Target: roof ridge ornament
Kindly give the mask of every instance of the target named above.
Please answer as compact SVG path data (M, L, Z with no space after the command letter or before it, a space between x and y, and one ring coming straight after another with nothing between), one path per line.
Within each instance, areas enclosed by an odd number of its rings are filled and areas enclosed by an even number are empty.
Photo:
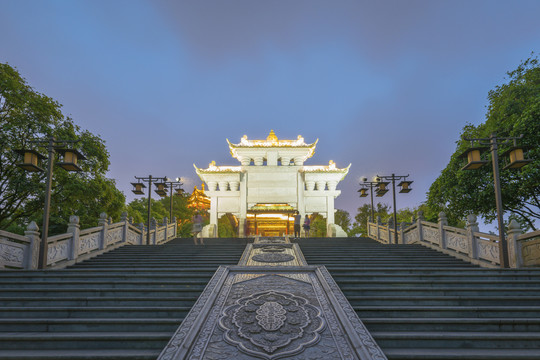
M271 130L266 140L269 142L275 143L273 142L278 142L278 139L274 132L274 130Z

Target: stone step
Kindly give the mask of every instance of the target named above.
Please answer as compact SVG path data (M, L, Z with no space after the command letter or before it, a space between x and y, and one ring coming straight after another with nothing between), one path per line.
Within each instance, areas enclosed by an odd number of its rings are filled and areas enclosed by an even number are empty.
M512 287L495 287L491 286L477 287L457 287L459 286L450 287L416 286L415 287L409 286L388 287L378 286L379 287L342 286L339 284L343 293L348 297L377 296L390 296L398 294L401 296L462 296L486 296L495 297L504 294L504 296L516 296L520 295L529 296L536 296L540 297L540 287L534 288Z
M386 305L382 306L373 305L369 306L366 305L362 306L357 305L352 307L361 319L386 317L395 318L406 318L410 317L417 318L477 318L536 318L540 312L540 305L526 306L513 306L510 302L507 306L489 306L485 305L473 306L416 306L412 305L408 306L390 306Z
M115 297L124 298L129 297L150 298L148 299L163 298L175 298L184 297L189 298L198 297L204 288L204 287L191 288L187 287L162 287L158 288L141 286L133 288L113 288L109 289L97 288L84 288L80 287L60 288L53 286L48 287L34 288L29 289L9 288L9 291L3 291L0 297L0 304L4 301L10 301L7 299L14 298L34 297L37 298L50 298L54 299L61 298L88 298L101 297L99 298Z
M478 306L482 305L489 306L495 306L501 304L511 304L511 306L532 306L540 304L540 296L450 296L406 296L401 294L393 296L346 296L352 306L364 306L375 305L388 306L392 305L401 306L466 306Z
M156 306L155 302L147 306L48 306L0 306L0 319L7 319L51 318L61 319L70 318L78 318L82 319L93 318L133 318L137 319L150 318L184 318L190 310L192 305L184 306L179 306L176 303L172 306Z
M421 348L414 349L404 348L388 348L383 350L389 360L539 360L539 353L537 349L493 349L489 348L481 349L460 349L452 348L448 349L444 348L429 349Z
M116 349L120 343L123 348L132 349L140 349L145 350L151 348L163 348L167 343L173 332L65 332L33 332L29 333L25 332L0 332L0 342L2 345L2 350L15 350L28 348L46 350L64 350L105 349Z
M130 307L139 306L151 306L159 302L159 306L192 306L199 296L182 297L172 296L162 297L136 296L120 297L116 296L104 297L72 297L68 298L60 297L39 297L0 297L0 306L5 307L9 307L26 306L30 307L65 306L67 307L84 306L105 307L110 306L126 306Z
M155 289L163 288L184 289L203 290L210 277L198 280L188 280L190 279L180 280L157 281L133 279L132 281L76 280L67 280L61 281L57 280L51 281L22 281L0 282L0 287L7 291L27 289L41 289L44 285L60 290L76 288L93 289L137 289L141 287Z
M65 318L0 318L0 332L112 332L139 331L143 332L154 331L169 331L173 333L181 323L184 318L170 318L165 318Z
M442 332L440 331L459 332L465 331L474 332L493 332L497 331L508 332L514 331L521 332L540 332L540 317L532 318L462 318L458 317L454 318L363 318L362 321L366 326L370 332L383 331L390 329L393 331L409 331L414 332L427 331Z
M85 349L84 351L74 350L28 350L24 349L18 350L0 350L0 359L5 360L86 360L155 360L159 355L162 349L156 350L149 350L141 349L137 350L131 349Z
M421 348L447 348L502 349L537 349L540 342L540 333L528 332L519 332L515 331L509 332L445 332L424 331L420 332L377 332L371 332L371 334L381 348L408 348L412 349Z

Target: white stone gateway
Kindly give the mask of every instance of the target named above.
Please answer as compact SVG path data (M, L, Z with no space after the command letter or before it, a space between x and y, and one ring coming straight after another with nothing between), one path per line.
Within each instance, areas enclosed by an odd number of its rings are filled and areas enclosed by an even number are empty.
M208 168L204 169L194 166L198 175L207 185L206 195L211 198L210 217L210 224L203 229L203 236L216 238L218 219L225 214L236 223L239 237L259 235L266 236L283 236L293 233L293 215L296 210L301 214L303 222L306 215L319 214L326 218L327 236L332 237L348 236L338 225L334 224L334 200L342 192L336 189L337 185L347 174L351 165L341 169L337 168L333 160L326 166L307 166L303 163L313 155L318 140L311 144L306 144L303 137L299 135L296 140L279 140L272 130L266 140L248 140L245 135L238 144L232 144L227 140L232 156L241 162L241 166L216 166L215 162L211 162Z

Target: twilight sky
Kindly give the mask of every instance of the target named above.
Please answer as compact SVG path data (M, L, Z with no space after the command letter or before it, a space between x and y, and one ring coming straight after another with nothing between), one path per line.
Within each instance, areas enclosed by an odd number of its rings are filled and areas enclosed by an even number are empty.
M504 81L506 73L532 54L540 52L540 1L513 0L461 1L266 0L165 1L119 0L0 0L0 61L15 66L32 87L62 103L64 113L73 117L76 123L105 139L112 163L109 174L130 200L134 198L130 183L135 175L182 177L189 192L200 183L192 164L205 167L214 159L218 165L238 165L229 153L226 138L237 144L245 133L251 139L263 139L272 128L280 139L295 139L300 133L309 144L319 138L316 154L305 165L326 164L333 159L339 168L353 163L348 176L337 187L343 191L335 205L355 215L358 206L370 200L357 195L359 177L391 174L410 175L414 191L397 196L398 207L414 207L423 202L428 188L447 163L464 124L484 122L488 91ZM390 192L381 201L391 204Z

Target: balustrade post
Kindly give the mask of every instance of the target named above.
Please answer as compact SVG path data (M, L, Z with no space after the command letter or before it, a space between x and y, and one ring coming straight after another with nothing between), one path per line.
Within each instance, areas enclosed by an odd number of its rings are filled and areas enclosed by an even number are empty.
M478 241L473 232L479 232L479 228L478 226L477 217L473 214L467 215L467 221L466 225L468 241L469 249L469 257L473 259L478 259Z
M98 225L102 227L100 239L99 244L99 249L101 250L105 248L107 244L106 243L107 239L108 227L108 223L107 214L103 212L102 212L98 221Z
M157 221L153 216L151 219L151 223L148 230L149 231L153 230L153 235L150 243L153 245L156 245L157 241Z
M376 221L376 226L377 232L376 237L377 241L380 241L380 233L381 221L381 217L379 216L377 216Z
M518 236L522 234L523 232L518 222L514 218L510 222L508 229L508 240L509 264L511 268L519 268L523 267L523 261L522 254L521 245L518 241Z
M72 215L69 220L70 220L68 225L67 232L72 234L70 245L70 250L68 256L68 260L75 260L78 256L80 240L80 227L79 222L80 220L78 216Z
M400 222L399 230L398 243L401 244L405 244L404 231L406 224L402 222L401 224Z
M129 223L128 217L128 213L126 212L122 212L121 215L121 222L123 222L122 241L123 243L127 243L128 239Z
M418 210L420 211L417 211L417 223L418 239L420 243L424 242L423 233L422 222L424 219L424 215L422 210Z
M166 217L165 216L163 220L164 234L164 242L166 242L168 238L168 218Z
M27 227L25 231L25 235L29 240L29 244L24 261L23 267L26 269L33 270L37 269L38 265L39 248L40 242L40 237L39 228L34 220Z
M172 222L174 225L174 231L173 235L175 239L177 236L177 224L178 226L177 218L175 217L172 218Z
M439 230L439 245L442 249L446 249L447 248L446 237L446 233L444 227L448 225L447 217L445 213L441 211L439 214L438 224Z
M145 227L144 223L139 223L138 228L140 229L141 233L141 235L139 239L139 244L137 245L143 245L143 242L146 237L145 234ZM148 232L148 229L147 230Z

